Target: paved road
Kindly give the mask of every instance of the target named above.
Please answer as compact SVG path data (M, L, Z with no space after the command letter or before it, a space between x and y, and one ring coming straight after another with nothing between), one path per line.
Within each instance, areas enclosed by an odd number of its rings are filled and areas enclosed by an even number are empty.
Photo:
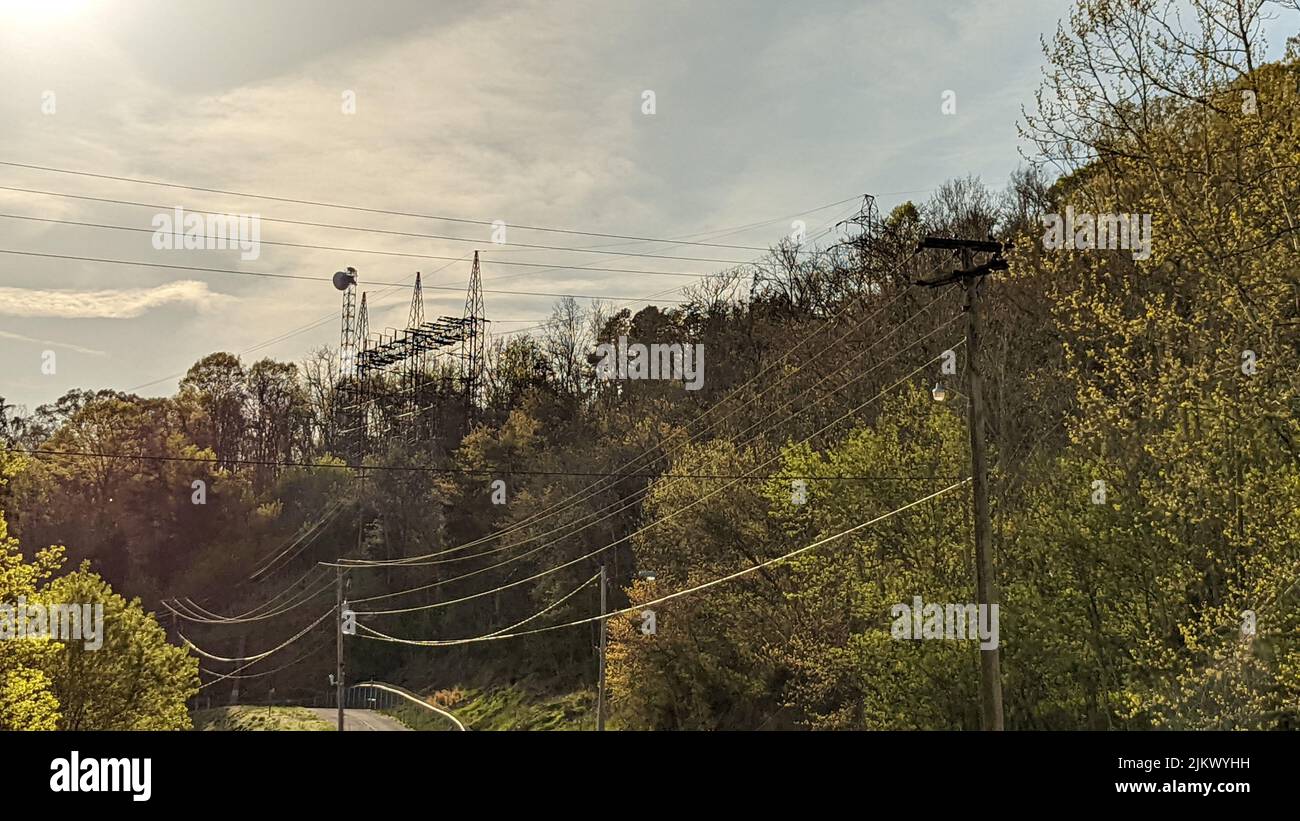
M390 717L373 710L345 708L344 717L345 731L410 731L409 727ZM308 708L316 715L327 721L334 727L337 723L337 708Z

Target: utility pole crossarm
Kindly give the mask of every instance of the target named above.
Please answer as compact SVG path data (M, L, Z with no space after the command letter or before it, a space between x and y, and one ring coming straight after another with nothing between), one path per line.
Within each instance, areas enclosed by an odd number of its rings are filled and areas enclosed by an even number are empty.
M939 287L980 277L994 272L1007 270L1009 266L1002 256L1002 252L1011 245L991 240L968 240L955 238L927 237L917 245L917 250L936 249L959 251L962 255L964 268L955 270L936 279L930 280L915 280L914 284L923 287ZM992 254L989 260L981 265L970 267L970 256L972 252Z
M955 250L968 250L976 252L999 254L1008 246L994 240L976 240L957 238L933 237L926 237L918 245L918 250L932 249Z

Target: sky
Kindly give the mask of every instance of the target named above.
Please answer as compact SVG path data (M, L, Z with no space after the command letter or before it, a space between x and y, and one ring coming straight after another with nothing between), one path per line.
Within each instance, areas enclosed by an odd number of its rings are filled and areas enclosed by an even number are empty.
M31 409L75 387L167 395L192 363L213 350L299 362L312 348L338 345L340 296L323 278L352 265L371 301L371 330L404 326L413 274L424 272L426 316L461 315L472 252L480 249L486 311L496 333L531 327L549 316L555 298L494 291L591 294L615 306L697 281L663 272L709 273L758 257L802 219L811 237L854 212L860 194L875 193L883 211L969 173L999 187L1022 160L1016 122L1038 84L1043 61L1039 41L1070 10L1070 0L785 2L674 2L454 3L407 0L355 2L0 0L0 161L471 221L457 222L339 209L0 165L0 250L290 275L272 278L0 253L0 397ZM156 249L154 218L175 208L259 215L261 245L255 260L233 249ZM540 226L637 237L705 239L748 249L703 247L533 231L514 226ZM493 244L491 221L506 223L506 242L695 257L689 260L609 255ZM286 220L458 238L462 241L270 222ZM615 268L615 272L516 267L507 262ZM941 112L945 91L955 93L956 114ZM141 205L87 201L53 193L123 200ZM35 221L30 218L119 226L111 229ZM276 246L275 242L350 250Z

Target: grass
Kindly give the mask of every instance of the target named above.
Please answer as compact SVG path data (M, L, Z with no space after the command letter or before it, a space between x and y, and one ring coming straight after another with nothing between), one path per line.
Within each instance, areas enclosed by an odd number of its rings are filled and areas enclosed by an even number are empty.
M192 714L194 730L231 731L330 731L335 729L334 725L320 718L306 708L298 707L230 706L219 708L196 711Z
M594 710L594 692L580 691L555 695L534 692L521 686L495 688L446 690L436 692L430 697L434 703L452 713L470 730L480 731L507 730L542 731L595 729ZM408 703L386 712L416 730L454 730L449 721L430 711Z

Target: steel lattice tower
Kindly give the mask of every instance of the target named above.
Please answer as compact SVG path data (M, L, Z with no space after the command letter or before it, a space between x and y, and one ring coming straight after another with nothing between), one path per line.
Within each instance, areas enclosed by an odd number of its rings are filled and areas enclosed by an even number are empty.
M462 317L441 316L427 321L424 312L421 275L417 271L406 328L384 330L372 336L369 329L367 295L362 292L359 312L356 308L354 269L335 275L335 286L345 291L338 381L340 445L347 454L360 458L371 453L371 447L394 435L413 444L437 439L444 399L458 396L471 419L482 405L487 323L484 313L480 269L476 252ZM434 380L431 375L450 371L456 375Z
M482 384L486 355L486 324L478 252L475 251L467 292L464 313L465 334L461 349L465 397L468 415L473 419L482 401Z
M424 420L420 418L424 406L423 387L429 352L425 347L418 347L403 363L403 395L405 402L406 425L405 430L409 441L417 441L419 437L419 429ZM407 329L417 329L424 325L424 312L421 273L417 270L408 316Z
M417 270L410 308L408 316L407 328L414 328L418 327L424 323L424 311L422 299L422 290L421 273Z
M370 420L372 410L371 406L374 401L371 390L370 380L366 374L356 369L356 389L354 395L356 410L354 416L360 447L360 453L363 455L369 452ZM357 331L357 360L360 361L366 357L369 344L369 335L367 294L362 292L356 325Z

